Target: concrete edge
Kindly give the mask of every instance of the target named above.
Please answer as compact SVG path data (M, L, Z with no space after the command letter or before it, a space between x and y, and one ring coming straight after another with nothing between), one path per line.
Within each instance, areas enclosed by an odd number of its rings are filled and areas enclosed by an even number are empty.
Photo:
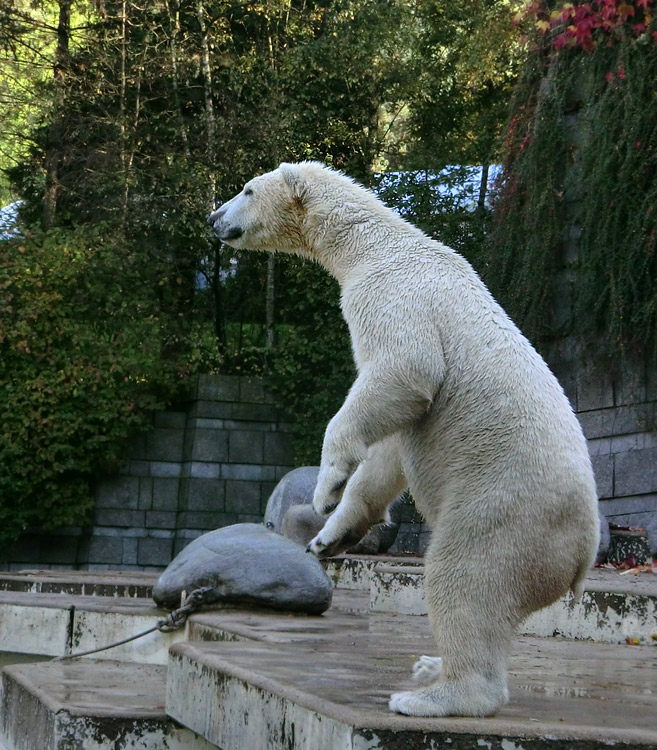
M27 664L15 664L4 667L0 673L0 678L3 680L10 679L24 690L31 694L49 710L54 713L67 712L67 709L58 701L52 698L49 692L35 683L30 679L29 674L24 674L24 669L33 665Z
M168 615L168 610L157 607L150 599L146 600L129 597L105 597L89 595L71 595L63 593L38 593L19 591L0 591L0 606L10 605L26 607L67 610L73 609L83 611L99 611L125 614L144 615L162 617Z

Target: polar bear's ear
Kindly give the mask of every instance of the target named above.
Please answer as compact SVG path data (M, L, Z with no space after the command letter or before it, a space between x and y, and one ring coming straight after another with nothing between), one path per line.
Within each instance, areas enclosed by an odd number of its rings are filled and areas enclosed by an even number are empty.
M298 165L290 163L281 163L279 167L285 183L289 188L295 202L302 204L307 190L307 186L305 181L301 175Z

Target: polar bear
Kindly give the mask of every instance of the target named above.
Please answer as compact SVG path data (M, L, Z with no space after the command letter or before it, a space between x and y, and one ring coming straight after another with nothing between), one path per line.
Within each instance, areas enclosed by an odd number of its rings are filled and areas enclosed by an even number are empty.
M349 178L318 163L285 164L248 182L240 193L212 213L209 220L219 238L234 247L294 253L320 263L340 283L342 310L350 331L358 374L344 403L326 429L313 505L328 520L308 548L320 558L346 549L386 515L386 507L407 486L433 532L425 560L426 601L439 658L422 658L414 670L430 679L430 685L391 695L390 710L414 716L489 716L508 700L507 662L516 628L532 612L553 602L570 589L577 593L597 551L599 530L596 489L585 437L562 389L544 361L500 307L465 258L403 220L368 191Z

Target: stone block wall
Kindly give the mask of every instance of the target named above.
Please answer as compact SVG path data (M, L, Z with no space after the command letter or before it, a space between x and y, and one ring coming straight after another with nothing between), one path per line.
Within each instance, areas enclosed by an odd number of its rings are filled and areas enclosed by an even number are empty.
M580 358L568 355L567 348L563 347L555 354L552 365L576 411L587 440L595 474L601 510L610 522L620 525L645 528L649 533L653 555L657 550L657 372L639 359L620 356L611 367L583 366Z
M184 404L155 416L152 430L132 441L120 472L98 482L92 528L64 528L53 534L27 533L16 546L7 567L14 569L36 568L125 569L148 570L162 568L191 540L212 529L240 522L261 522L269 496L280 478L293 467L288 424L281 420L260 381L247 378L200 376ZM622 360L613 368L587 368L563 346L549 358L580 420L589 444L603 515L617 525L647 528L653 553L657 553L657 373L636 361ZM411 502L404 504L398 537L389 553L423 554L427 546L430 530Z
M11 557L10 569L36 568L122 569L146 570L163 568L191 540L210 530L239 522L261 522L267 501L279 479L293 467L288 425L282 420L260 380L243 377L202 375L195 380L185 401L177 407L155 415L152 430L135 438L126 450L126 460L117 474L100 480L96 487L92 526L87 529L63 529L53 534L28 533L20 540Z

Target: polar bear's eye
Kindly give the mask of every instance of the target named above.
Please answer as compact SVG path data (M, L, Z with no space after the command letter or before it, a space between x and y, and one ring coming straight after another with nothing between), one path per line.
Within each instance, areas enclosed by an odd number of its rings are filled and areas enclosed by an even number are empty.
M253 190L250 188L245 188L243 192L244 192L244 195L249 196L253 194Z

